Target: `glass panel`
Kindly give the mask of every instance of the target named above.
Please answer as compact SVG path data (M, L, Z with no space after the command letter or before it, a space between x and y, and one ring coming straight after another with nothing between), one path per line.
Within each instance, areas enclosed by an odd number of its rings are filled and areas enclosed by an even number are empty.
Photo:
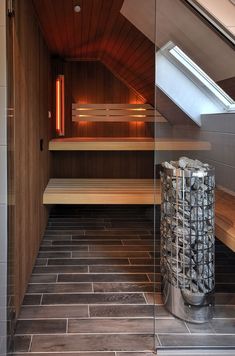
M231 44L220 34L185 1L156 0L156 69L155 108L166 121L159 121L157 113L155 119L155 302L155 342L157 350L170 348L175 350L186 347L190 348L211 347L210 333L208 323L197 326L192 322L201 323L211 320L214 312L214 301L221 303L220 294L215 294L215 289L223 294L223 299L229 310L229 280L225 252L234 260L234 253L230 250L231 246L225 238L226 233L221 219L231 219L232 203L235 190L235 161L233 152L235 152L235 113L219 109L214 98L207 92L208 88L226 104L233 104L235 93L235 52ZM160 49L167 47L169 43L173 43L168 58L168 64L164 65L161 57L157 55ZM226 345L216 329L216 346L221 347ZM169 323L165 317L173 316ZM223 283L219 276L223 272ZM200 331L201 335L191 335ZM231 346L228 336L227 346ZM231 210L225 208L228 203ZM182 79L183 71L186 76ZM198 79L201 83L198 87ZM215 239L215 228L217 235Z

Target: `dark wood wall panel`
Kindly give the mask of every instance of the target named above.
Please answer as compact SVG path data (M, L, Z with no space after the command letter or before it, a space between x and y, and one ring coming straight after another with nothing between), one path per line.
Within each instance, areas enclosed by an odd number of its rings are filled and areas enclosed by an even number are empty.
M149 136L153 135L153 125L148 123L147 124L123 123L72 123L71 112L72 103L144 103L143 99L135 92L117 78L99 61L81 61L79 62L65 62L64 68L65 80L66 106L65 112L66 122L66 136L145 136Z
M54 60L53 65L55 73L63 72L65 76L65 93L66 99L65 108L66 136L92 137L153 137L154 133L153 123L141 123L137 122L127 123L115 123L89 122L73 123L71 109L73 103L144 103L145 101L134 91L113 75L114 74L99 61L81 61L77 62L69 61L65 62ZM53 177L64 178L148 178L153 176L153 154L150 152L74 152L65 153L57 152L52 154L53 166Z
M235 77L231 78L221 81L218 83L223 90L232 98L235 100Z
M155 48L153 43L123 16L120 12L124 0L80 0L81 12L78 14L73 11L75 2L71 0L33 0L41 26L48 44L53 54L58 55L63 58L74 58L86 60L93 59L99 59L112 70L112 72L139 92L147 102L154 104L154 78Z
M50 175L50 161L48 152L49 128L48 112L49 108L49 88L50 59L48 49L42 37L34 12L32 0L15 2L16 7L15 11L14 44L14 52L15 109L14 127L15 137L9 137L11 144L15 164L14 171L10 173L15 176L13 202L15 206L14 266L15 292L15 298L14 302L17 313L23 298L28 281L31 274L42 236L47 222L48 210L42 205L42 195ZM40 151L40 139L44 140L44 151Z
M153 178L153 152L129 152L116 152L99 152L91 151L89 152L57 152L52 154L53 158L53 177L56 178Z

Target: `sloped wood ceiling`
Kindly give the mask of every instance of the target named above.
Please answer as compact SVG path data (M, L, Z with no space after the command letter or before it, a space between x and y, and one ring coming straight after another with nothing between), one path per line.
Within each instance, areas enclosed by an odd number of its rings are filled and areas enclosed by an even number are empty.
M42 30L44 34L51 52L64 58L71 59L75 58L81 60L99 59L118 77L135 90L150 103L154 104L154 44L129 22L120 12L124 0L33 0ZM75 13L73 7L78 4L81 6L81 13Z

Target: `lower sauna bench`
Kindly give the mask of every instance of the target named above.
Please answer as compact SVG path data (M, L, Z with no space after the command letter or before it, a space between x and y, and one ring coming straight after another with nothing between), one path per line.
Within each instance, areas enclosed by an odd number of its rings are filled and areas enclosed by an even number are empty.
M122 204L124 205L129 204L152 205L161 203L160 185L160 181L157 179L155 187L153 179L50 179L43 195L43 204L49 205L56 204ZM216 237L220 240L232 250L235 251L235 197L218 189L216 192L216 200L215 217Z
M154 183L152 179L50 179L43 195L43 204L143 204L152 205L155 203L160 204L160 184L158 180L156 188L156 194L154 194Z

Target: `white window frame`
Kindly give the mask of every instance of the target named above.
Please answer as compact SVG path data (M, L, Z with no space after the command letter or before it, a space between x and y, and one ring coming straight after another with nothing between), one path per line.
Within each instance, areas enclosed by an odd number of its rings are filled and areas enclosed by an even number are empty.
M192 60L176 45L170 41L165 46L160 49L161 53L163 54L187 76L191 80L199 87L208 95L218 102L223 107L224 111L231 112L235 112L235 101L218 85Z

